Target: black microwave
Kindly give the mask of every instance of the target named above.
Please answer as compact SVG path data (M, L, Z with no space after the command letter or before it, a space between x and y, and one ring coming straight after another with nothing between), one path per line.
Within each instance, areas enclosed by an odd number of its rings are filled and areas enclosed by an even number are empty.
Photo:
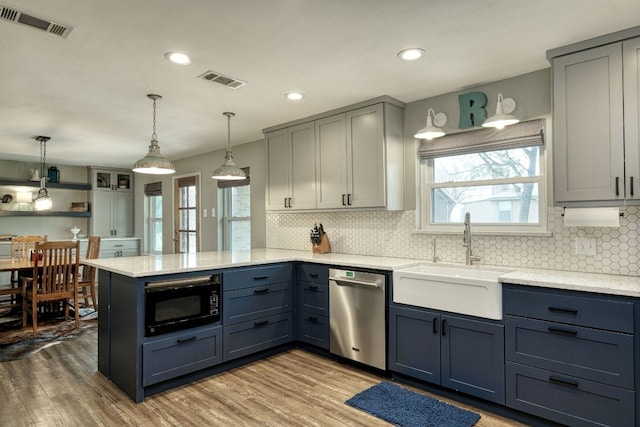
M214 274L210 276L151 282L145 283L145 336L152 336L164 334L220 321L221 307L221 274Z

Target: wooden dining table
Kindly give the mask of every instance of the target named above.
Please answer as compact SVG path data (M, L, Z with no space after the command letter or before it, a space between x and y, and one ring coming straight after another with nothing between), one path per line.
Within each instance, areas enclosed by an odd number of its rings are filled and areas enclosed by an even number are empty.
M22 270L29 269L33 269L33 262L29 260L22 261L18 261L13 259L0 259L0 272L9 272Z

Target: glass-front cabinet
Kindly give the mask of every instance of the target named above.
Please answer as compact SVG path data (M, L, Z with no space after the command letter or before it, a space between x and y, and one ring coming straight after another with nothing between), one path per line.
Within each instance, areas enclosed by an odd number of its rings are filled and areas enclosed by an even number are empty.
M89 169L94 191L92 192L91 209L93 213L91 221L91 233L103 237L133 237L133 174L130 170L104 169L93 168Z
M132 172L128 171L103 170L99 169L95 169L92 174L93 180L93 186L94 190L111 191L132 191L133 185Z

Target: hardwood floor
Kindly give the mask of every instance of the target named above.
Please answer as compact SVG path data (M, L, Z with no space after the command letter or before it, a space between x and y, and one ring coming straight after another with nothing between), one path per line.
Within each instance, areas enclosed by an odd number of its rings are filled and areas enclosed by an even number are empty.
M344 404L345 400L380 381L381 377L300 349L296 349L175 389L145 399L144 403L136 404L97 371L97 333L92 331L74 340L49 347L26 359L0 363L0 426L112 426L117 425L160 426L389 426L384 421ZM477 427L500 427L524 425L480 410L455 403L482 415Z

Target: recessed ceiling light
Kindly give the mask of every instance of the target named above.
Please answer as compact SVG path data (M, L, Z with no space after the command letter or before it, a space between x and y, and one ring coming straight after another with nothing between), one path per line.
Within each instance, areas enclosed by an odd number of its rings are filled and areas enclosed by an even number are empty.
M290 100L300 100L306 96L302 93L298 92L292 92L285 94L285 97Z
M403 60L410 61L418 59L424 54L424 50L420 48L409 48L401 51L397 54L398 57Z
M165 58L174 63L182 65L187 65L191 63L191 61L189 57L185 54L176 52L168 52L165 54Z

